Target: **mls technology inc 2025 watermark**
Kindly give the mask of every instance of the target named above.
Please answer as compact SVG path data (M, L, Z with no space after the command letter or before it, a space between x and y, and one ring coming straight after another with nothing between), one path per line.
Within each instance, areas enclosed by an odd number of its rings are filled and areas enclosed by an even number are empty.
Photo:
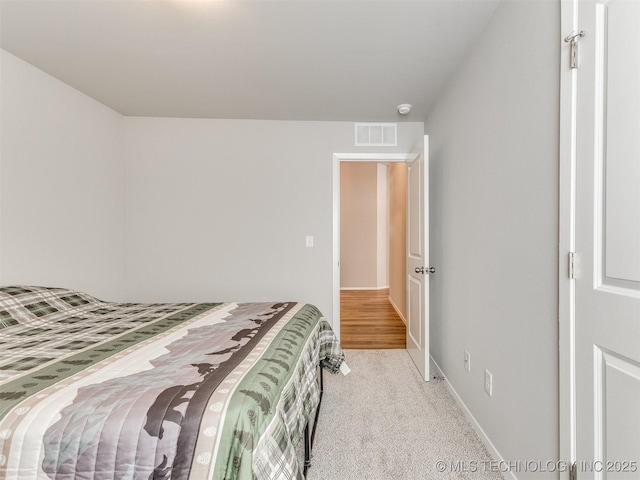
M511 472L515 473L520 472L548 473L559 472L568 472L571 468L570 462L560 461L519 460L513 461L466 461L462 460L450 461L441 460L435 463L435 467L438 472L467 473L484 472L499 472L504 473ZM614 461L608 462L594 461L590 462L584 461L576 462L576 471L583 472L634 473L638 471L638 461Z

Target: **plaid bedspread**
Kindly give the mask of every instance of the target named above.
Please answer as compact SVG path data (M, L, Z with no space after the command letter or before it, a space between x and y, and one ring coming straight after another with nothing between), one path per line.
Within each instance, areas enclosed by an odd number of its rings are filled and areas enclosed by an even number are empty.
M263 303L138 304L105 302L72 290L35 287L0 287L0 479L216 479L302 479L302 472L295 450L306 423L318 402L317 364L336 372L344 358L339 342L315 306L293 302Z

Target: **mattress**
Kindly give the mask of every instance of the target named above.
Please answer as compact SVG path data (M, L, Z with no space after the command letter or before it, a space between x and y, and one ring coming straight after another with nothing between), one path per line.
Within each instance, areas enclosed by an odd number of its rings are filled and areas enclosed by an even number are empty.
M21 286L0 288L0 479L292 479L303 478L301 462L295 450L307 422L319 403L318 364L335 374L344 358L338 340L316 307L296 302L139 304L104 302L81 292L65 289Z

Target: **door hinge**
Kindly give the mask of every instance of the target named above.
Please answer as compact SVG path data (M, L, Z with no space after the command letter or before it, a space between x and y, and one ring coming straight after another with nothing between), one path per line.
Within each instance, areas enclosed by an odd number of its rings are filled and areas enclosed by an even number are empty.
M569 480L577 480L577 466L576 462L573 462L570 467L569 472Z
M572 33L564 39L564 42L569 43L570 47L570 69L578 69L578 42L585 34L583 30L582 30L577 33Z
M568 273L569 279L575 279L575 253L573 252L569 252L568 255Z

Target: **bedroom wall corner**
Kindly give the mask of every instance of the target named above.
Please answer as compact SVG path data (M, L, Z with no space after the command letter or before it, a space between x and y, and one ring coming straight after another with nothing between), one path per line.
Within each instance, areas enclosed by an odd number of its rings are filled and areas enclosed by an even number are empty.
M559 453L558 392L558 214L560 19L560 0L505 0L498 6L484 33L441 95L424 127L430 138L431 263L439 269L431 280L431 353L460 398L503 460L557 462ZM558 472L517 472L510 479L558 479ZM493 397L484 392L484 369L493 374ZM464 350L471 354L471 372L464 370Z
M123 116L2 49L0 53L1 76L0 173L0 259L2 284L26 284L74 288L108 300L118 300L124 296L124 212L124 120Z

